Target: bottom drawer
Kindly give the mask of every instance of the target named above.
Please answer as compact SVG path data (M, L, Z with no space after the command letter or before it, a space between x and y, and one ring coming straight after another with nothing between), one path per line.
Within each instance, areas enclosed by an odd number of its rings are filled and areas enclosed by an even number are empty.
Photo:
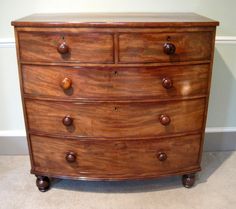
M81 140L50 138L38 136L31 136L31 141L34 166L33 173L41 173L53 176L58 176L94 179L134 179L150 177L156 177L167 174L174 174L199 168L198 165L198 159L201 135L191 135L182 137L157 139L133 140L126 141L112 140L93 140L95 139L81 141Z

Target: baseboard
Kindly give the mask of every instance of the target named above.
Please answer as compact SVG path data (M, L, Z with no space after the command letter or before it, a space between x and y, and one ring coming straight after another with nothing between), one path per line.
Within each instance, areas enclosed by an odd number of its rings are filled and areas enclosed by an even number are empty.
M236 149L236 133L235 131L233 132L209 132L205 134L205 140L204 147L204 151L235 151Z
M24 155L28 154L28 150L26 137L24 136L0 136L0 155Z
M223 128L218 127L216 128L207 128L205 138L204 151L232 151L236 150L236 129L235 127ZM24 155L28 154L27 142L25 134L25 132L20 130L14 130L12 131L0 131L0 155Z

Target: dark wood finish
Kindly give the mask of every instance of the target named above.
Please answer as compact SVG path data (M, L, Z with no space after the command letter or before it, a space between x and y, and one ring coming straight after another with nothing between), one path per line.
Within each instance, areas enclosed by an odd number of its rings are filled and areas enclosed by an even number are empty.
M69 67L47 66L23 65L22 69L24 81L24 92L27 94L34 95L40 97L48 96L60 99L79 98L97 98L101 99L122 98L129 99L132 97L138 98L139 97L152 97L160 99L169 99L174 97L206 95L207 91L207 86L209 66L206 64L201 65L174 66L162 67L89 67ZM71 82L66 82L66 88L70 86L72 87L65 91L60 87L61 83L65 78L71 80ZM164 78L168 81L163 81Z
M108 33L66 33L62 30L57 33L50 32L43 33L37 32L33 33L23 32L19 32L18 36L21 49L20 54L20 60L25 61L58 62L68 62L91 63L113 63L113 35ZM58 45L64 44L65 40L67 47L61 48L61 53L57 52L59 51ZM65 53L62 53L63 49Z
M37 175L37 186L42 191L46 191L50 185L49 177L66 178L88 180L117 180L153 178L172 175L183 175L182 180L184 186L190 188L194 183L195 173L200 170L200 166L206 121L213 61L215 34L215 29L219 22L194 14L186 13L160 14L142 14L75 14L33 15L11 23L15 26L16 42L20 81L28 143L31 161L31 173Z
M167 160L167 154L163 152L159 152L157 156L159 157L157 158L161 161L163 161Z
M173 81L169 78L163 78L162 81L162 86L167 89L169 89L173 87Z
M76 153L72 152L70 152L66 153L66 155L65 159L66 159L68 163L72 163L76 161Z
M176 50L176 48L174 44L170 43L165 43L163 47L164 47L164 53L166 53L168 55L174 55Z
M39 191L43 192L47 192L45 191L49 190L50 186L50 181L48 177L46 176L35 176L37 177L36 182L36 186L38 187Z
M159 62L178 62L183 61L206 60L210 60L211 56L211 50L213 37L211 32L201 32L197 33L136 33L124 33L119 35L119 61L122 63L136 63ZM166 41L171 41L175 46L175 51L173 48L169 48L170 52L172 50L174 51L170 53L162 49L165 48Z
M68 115L64 117L62 121L63 125L69 127L67 126L71 126L73 123L73 118L70 116Z
M56 175L88 177L100 179L118 178L127 179L138 177L149 177L163 175L161 174L172 172L177 172L181 170L187 170L194 166L198 167L198 158L200 135L193 135L191 136L165 139L134 140L122 141L118 140L114 141L108 140L88 140L84 141L78 140L68 140L56 138L48 138L37 136L31 136L32 145L34 152L35 172L48 172ZM65 159L65 155L69 152L73 152L77 154L75 162L70 163ZM161 161L156 157L159 152L165 152L168 157L165 161Z
M186 174L182 176L182 182L184 187L189 188L190 188L194 185L195 181L195 174L193 173L191 174Z
M120 104L114 103L82 103L78 104L74 103L54 102L29 100L25 100L29 123L29 130L35 132L49 133L57 135L58 134L71 136L90 137L140 137L153 136L183 132L200 131L202 127L205 102L205 99L198 99L194 100L187 100L175 102L149 103L124 103ZM69 114L72 119L73 117L73 125L69 126L64 126L61 120ZM166 115L162 120L160 119L161 115Z
M168 126L170 124L171 120L169 116L165 114L160 115L160 118L159 119L161 124L165 126Z
M68 45L64 42L62 43L60 43L57 48L57 50L60 54L65 55L63 54L68 54L70 50L69 49Z

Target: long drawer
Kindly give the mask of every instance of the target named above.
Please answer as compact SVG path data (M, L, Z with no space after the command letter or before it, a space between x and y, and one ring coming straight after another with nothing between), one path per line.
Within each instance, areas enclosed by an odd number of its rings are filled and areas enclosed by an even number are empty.
M190 135L190 136L157 140L153 139L145 140L114 141L104 140L84 140L86 141L64 139L60 138L49 138L37 136L31 136L31 143L33 152L34 172L40 172L52 175L83 177L99 179L117 179L136 178L153 177L170 173L172 174L186 171L192 169L199 169L198 161L200 145L200 135Z
M76 137L144 137L161 135L192 131L200 131L203 124L205 104L205 99L196 99L194 100L188 100L172 102L166 102L156 103L152 102L148 103L143 102L121 103L72 103L54 102L31 100L25 100L29 128L31 132L39 132L56 135L60 135Z
M172 62L189 61L210 60L211 58L212 36L214 35L210 32L197 32L183 33L121 33L119 36L119 63L137 63Z
M32 33L24 32L19 32L18 36L20 48L20 58L22 62L51 62L55 63L60 62L67 62L90 63L113 63L114 58L113 53L113 35L108 33L94 33L90 32L76 33L71 33L65 32L62 30L59 32L30 32Z
M119 98L139 98L152 97L158 99L169 99L174 97L195 96L207 94L208 74L209 65L205 64L201 65L175 66L161 67L118 67L114 68L104 67L91 67L87 68L79 67L40 66L30 65L23 65L22 70L23 73L24 93L36 96L51 96L59 99L76 98L106 99Z

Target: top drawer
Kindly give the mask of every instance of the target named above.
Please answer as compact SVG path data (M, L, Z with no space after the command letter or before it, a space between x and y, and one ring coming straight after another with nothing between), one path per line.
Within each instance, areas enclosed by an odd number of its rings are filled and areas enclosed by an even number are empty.
M91 63L113 63L113 35L109 33L80 32L80 33L68 33L62 32L23 32L19 32L18 36L20 48L20 57L21 61L30 62L68 62Z
M119 63L147 63L172 62L191 61L210 60L211 56L212 44L212 40L213 40L211 32L184 32L179 33L121 33L119 36Z

